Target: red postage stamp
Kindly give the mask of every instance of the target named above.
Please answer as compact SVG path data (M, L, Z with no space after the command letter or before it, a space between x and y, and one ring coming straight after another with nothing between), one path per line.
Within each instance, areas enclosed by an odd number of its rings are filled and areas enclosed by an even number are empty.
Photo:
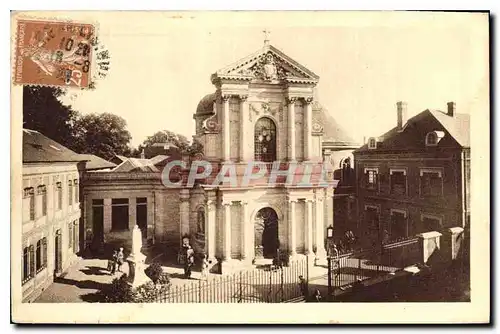
M85 88L90 84L91 66L92 42L95 37L95 27L90 24L67 22L32 20L18 20L17 25L17 37L15 49L15 56L14 83L18 84L49 85Z

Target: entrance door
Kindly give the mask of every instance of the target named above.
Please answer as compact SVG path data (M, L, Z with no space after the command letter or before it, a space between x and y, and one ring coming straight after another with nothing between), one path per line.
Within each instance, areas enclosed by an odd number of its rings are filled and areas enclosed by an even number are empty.
M62 234L60 229L56 231L56 233L54 245L55 249L54 250L55 258L54 267L55 273L60 273L62 270Z
M279 248L278 227L278 217L276 213L273 209L268 207L260 210L257 214L255 224L255 253L256 257L271 258L275 257Z
M104 216L104 208L101 199L100 205L98 204L93 205L92 210L93 231L92 250L99 250L104 240L103 232Z

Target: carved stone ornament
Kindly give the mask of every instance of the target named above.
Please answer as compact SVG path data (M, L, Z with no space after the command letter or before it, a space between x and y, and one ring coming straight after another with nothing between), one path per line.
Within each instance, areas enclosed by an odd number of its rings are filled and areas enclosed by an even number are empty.
M318 133L323 132L323 126L321 124L317 123L313 123L312 128L312 132Z
M272 53L269 52L260 56L259 57L257 63L252 66L248 69L240 71L241 74L248 75L252 75L256 78L267 81L271 81L280 79L284 79L291 74L285 69L283 65L283 61Z
M218 132L220 128L216 118L217 115L214 115L204 121L203 124L203 128L208 131L211 132Z
M253 113L257 116L261 114L267 115L271 115L276 116L276 114L281 114L282 110L281 103L278 103L278 106L273 108L269 102L262 102L264 103L260 103L260 108L258 103L256 104L250 104L250 108ZM252 113L249 113L250 119L251 122L252 120Z

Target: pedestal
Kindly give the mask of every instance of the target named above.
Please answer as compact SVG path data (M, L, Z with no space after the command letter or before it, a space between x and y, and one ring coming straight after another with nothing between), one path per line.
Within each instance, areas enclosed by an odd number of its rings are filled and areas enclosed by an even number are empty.
M131 254L126 260L129 266L129 273L127 278L127 282L134 288L139 286L147 282L150 280L145 273L146 266L145 263L146 256L141 253L136 254Z
M326 266L327 264L327 254L325 250L324 249L320 249L320 250L316 252L314 260L315 262L315 266Z
M436 231L429 232L423 233L417 235L419 238L420 258L421 263L429 265L438 264L442 261L442 256L440 248L440 238L442 234Z

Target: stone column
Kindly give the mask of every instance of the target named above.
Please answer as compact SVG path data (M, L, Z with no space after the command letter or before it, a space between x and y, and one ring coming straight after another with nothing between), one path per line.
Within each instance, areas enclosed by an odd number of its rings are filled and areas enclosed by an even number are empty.
M239 158L240 162L250 160L250 157L248 155L248 146L247 139L249 134L247 130L248 109L248 105L247 101L248 95L239 95L240 101L240 146L239 153L240 157Z
M325 232L324 223L324 203L322 195L323 195L323 189L318 190L319 194L317 194L316 201L316 209L315 226L316 236L315 234L316 254L316 259L320 261L324 260L326 257L326 251L324 245L325 244L324 239L324 230Z
M305 217L306 223L306 247L305 251L306 255L313 255L313 230L312 232L313 224L313 206L312 208L313 201L309 199L307 200L306 201L306 213Z
M75 239L76 237L74 248L75 253L78 253L80 250L80 225L79 220L75 220L74 224L75 234Z
M148 243L153 244L154 244L154 232L155 220L154 213L156 209L155 208L155 204L154 197L152 196L148 196L147 199L147 237Z
M136 220L137 216L136 211L136 198L134 197L129 197L128 202L129 223L128 226L130 231L132 231L136 225Z
M290 98L287 98L288 108L288 159L293 162L296 158L295 151L295 106L296 98L292 97L288 97Z
M248 216L248 203L243 201L241 204L241 222L242 226L241 227L242 237L241 254L241 258L243 261L248 260L253 260L253 254L251 253L252 247L252 240L251 236L253 235L251 228L252 226L249 221Z
M222 95L223 109L223 130L222 128L223 136L222 144L223 154L223 160L225 161L229 161L230 159L230 122L229 103L230 95Z
M106 241L106 235L111 231L112 225L112 217L111 198L106 198L102 201L104 202L103 215L103 230L104 238Z
M180 192L180 235L181 239L180 242L182 242L182 237L185 235L189 235L190 228L189 227L189 213L190 215L189 206L189 199L190 201L189 193L189 189L181 189Z
M212 260L215 259L216 243L216 203L212 200L208 200L206 205L205 234L205 240L206 244L205 246L208 260Z
M304 160L311 160L312 150L312 105L313 99L314 98L310 97L305 99L305 126L304 141L305 145Z
M289 230L288 235L289 233L289 246L290 256L293 257L297 255L296 250L297 246L296 241L296 228L295 209L296 205L295 205L297 201L289 198L288 203L288 216Z
M222 204L223 208L224 229L223 248L223 257L225 261L227 261L231 260L231 202L225 202Z

